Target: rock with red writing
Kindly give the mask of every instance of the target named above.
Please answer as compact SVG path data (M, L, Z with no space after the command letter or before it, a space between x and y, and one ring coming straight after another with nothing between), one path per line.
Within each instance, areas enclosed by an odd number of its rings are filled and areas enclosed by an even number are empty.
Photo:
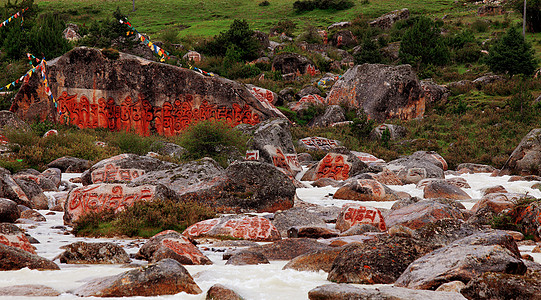
M429 223L432 223L438 220L447 218L454 219L466 219L466 216L458 206L448 202L432 200L423 200L392 211L385 218L386 223L389 228L396 225L402 225L413 229L417 229L422 227Z
M59 169L49 169L42 173L33 169L25 169L27 170L22 170L12 175L12 179L20 179L31 180L35 182L43 191L51 191L58 192L58 186L60 182L61 173ZM55 172L54 176L50 171L51 172ZM53 171L51 170L56 170L59 172ZM48 174L47 176L43 174Z
M293 73L301 75L305 74L309 69L314 67L315 65L312 61L305 57L301 55L296 53L287 52L283 52L274 56L272 64L272 69L277 71L281 71L282 74L286 74Z
M523 176L528 175L536 175L541 176L541 128L535 128L530 131L520 142L504 165L499 175L519 175Z
M11 110L24 120L48 120L71 124L83 128L106 128L113 131L132 130L141 135L147 136L154 133L167 136L177 135L192 124L207 120L220 120L235 126L242 123L254 125L264 120L274 117L286 118L268 99L254 96L245 85L208 73L155 62L123 53L116 59L111 59L98 49L82 47L72 50L47 64L47 75L50 89L58 106L58 110L52 104L41 81L36 77L30 78L29 82L21 87L14 100Z
M70 173L81 173L85 171L91 167L91 162L87 160L73 157L69 156L67 156L56 159L48 164L47 167L52 168L57 168L61 170L61 172Z
M0 222L14 223L20 216L21 214L19 210L16 202L12 200L4 198L0 198Z
M363 201L395 201L399 199L399 197L395 192L385 185L375 180L369 179L352 179L354 180L349 180L346 184L338 189L333 196L334 199L339 199Z
M320 95L314 94L310 94L312 95L307 95L302 97L299 101L288 103L288 108L296 112L301 115L309 108L315 106L321 106L325 104L325 100Z
M340 147L342 143L340 141L319 137L305 137L307 138L300 139L298 143L301 148L304 148L308 150L329 150Z
M416 118L423 115L425 111L425 96L417 77L411 66L407 65L391 66L379 64L365 64L355 66L347 71L333 86L326 99L326 104L331 105L342 103L354 107L363 108L365 112L370 118L380 122L390 118L409 119Z
M58 256L61 263L76 264L115 264L128 263L131 261L125 250L120 246L116 244L108 242L89 243L85 242L77 242L61 247L65 251Z
M140 249L136 256L136 257L145 259L151 262L156 262L162 259L169 258L173 259L184 265L199 265L212 264L212 261L208 258L192 243L184 235L172 230L167 230L157 234L148 240Z
M351 177L368 170L367 165L361 161L354 155L346 150L344 151L328 153L318 164L311 168L305 174L302 179L304 181L314 181L321 178L331 178L337 180L345 180Z
M356 156L362 161L367 164L381 164L386 162L382 159L378 158L375 156L371 154L363 152L353 151L351 152Z
M330 40L333 46L339 48L351 48L357 45L358 43L357 39L350 30L340 30L333 35Z
M83 185L106 183L127 183L148 172L154 171L169 170L179 165L177 165L147 156L142 156L127 153L129 154L121 154L101 161L95 164L81 175Z
M517 226L524 235L528 235L533 236L534 241L541 241L541 234L538 229L541 225L541 206L536 199L532 198L522 198L523 203L515 206L513 210L507 211L503 211L501 214L513 224L516 224Z
M341 106L337 105L332 105L327 107L323 115L318 116L309 122L307 126L314 127L328 127L336 123L346 121L345 110Z
M70 192L64 206L64 223L70 225L77 221L82 215L92 212L98 212L106 210L111 210L116 213L132 205L138 201L150 201L156 199L170 199L177 196L171 190L162 185L145 185L129 187L125 184L94 184L88 186L77 188Z
M463 200L472 199L469 195L460 188L446 181L440 180L430 181L424 188L423 191L424 192L423 197L426 199L430 199L441 198L457 200Z
M248 83L247 87L252 95L257 98L261 101L270 103L274 105L278 100L278 95L272 91L267 89L262 88L249 84Z
M372 225L382 231L386 231L387 229L386 223L380 211L376 208L354 203L350 203L344 205L341 210L336 222L336 229L342 232L347 230L357 224L367 224Z
M29 207L32 207L30 200L21 188L9 174L5 174L2 176L0 176L0 198L4 198L12 200L19 204Z
M217 212L224 213L259 212L275 212L279 210L286 210L293 207L295 194L295 186L293 180L272 165L255 161L236 161L229 166L222 175L209 181L205 180L206 185L194 191L182 193L179 198L184 201L192 201L213 207Z
M280 233L272 223L268 219L261 217L254 217L242 215L235 215L231 216L227 216L215 219L211 219L199 222L187 228L182 234L190 238L208 237L223 238L236 238L257 241L272 241L281 239Z
M0 243L8 246L17 248L28 252L36 255L35 247L31 245L28 239L24 233L16 226L12 224L8 223L0 223Z

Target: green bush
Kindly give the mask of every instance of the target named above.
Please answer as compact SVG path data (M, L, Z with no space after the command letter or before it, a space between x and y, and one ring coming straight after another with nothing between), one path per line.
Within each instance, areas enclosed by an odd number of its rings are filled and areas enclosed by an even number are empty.
M209 207L190 202L177 202L168 200L142 201L137 203L116 214L110 210L99 212L94 212L84 215L75 223L74 232L78 236L117 236L140 237L147 238L165 230L175 230L179 232L183 231L189 226L197 222L214 217L216 215Z
M225 167L228 165L227 157L232 149L237 149L236 151L245 154L247 138L239 131L233 128L225 122L221 121L202 121L192 125L185 130L182 134L177 137L177 143L182 146L187 150L186 158L191 159L199 159L205 157L210 157L217 161L221 165Z
M374 120L369 120L367 115L366 114L362 109L361 111L357 112L357 118L353 119L353 122L350 126L352 134L359 139L361 139L368 138L370 133L375 126L375 124Z
M361 41L361 48L359 52L354 56L355 62L357 64L369 63L373 64L376 63L382 63L383 58L377 45L370 37L364 37Z
M151 151L152 145L155 141L155 139L148 137L144 137L137 134L133 132L129 132L121 131L122 132L111 133L108 138L107 141L111 146L119 148L122 153L133 153L139 155L145 155Z
M211 40L197 47L198 51L208 55L219 56L226 56L228 49L234 48L234 50L239 52L239 60L246 60L250 61L258 57L261 49L261 46L257 40L253 35L253 30L250 29L246 20L237 20L236 18L230 26L229 30L222 32Z
M33 27L29 34L28 45L30 52L36 55L40 55L48 59L52 59L62 55L71 49L70 43L64 38L63 33L66 26L62 17L57 14L47 14L41 16L37 22L36 26Z
M311 11L315 9L328 10L343 10L348 9L354 6L354 2L350 0L298 0L293 3L293 8L296 13L300 13L308 11Z
M296 28L296 24L292 21L288 19L286 20L282 20L278 22L275 26L271 28L270 32L272 33L276 32L278 34L284 33L288 36L292 36L294 31Z
M471 24L471 28L476 32L482 33L488 31L490 24L488 21L481 19L477 19Z

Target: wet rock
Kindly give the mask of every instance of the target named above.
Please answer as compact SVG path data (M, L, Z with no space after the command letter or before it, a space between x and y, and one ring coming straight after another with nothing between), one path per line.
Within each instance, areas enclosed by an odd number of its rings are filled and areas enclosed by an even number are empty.
M310 226L297 227L293 227L288 230L287 235L290 238L308 238L319 239L321 238L326 239L339 236L339 232L337 231L326 227L326 224L324 227Z
M56 168L60 169L62 173L81 173L85 171L91 167L91 162L83 159L67 156L56 159L47 165L48 168Z
M15 201L4 198L0 198L0 222L14 223L20 216L21 214L19 210Z
M0 288L0 296L8 296L29 297L56 297L61 295L61 293L55 289L47 286L34 284L28 284L26 285L16 285L4 287Z
M502 211L502 215L503 214L509 218L509 222L516 225L521 231L524 235L528 235L532 236L535 241L541 241L541 234L539 231L541 224L541 203L535 199L529 198L522 198L516 206L510 211Z
M214 284L208 291L205 299L208 300L243 300L243 298L233 290L226 287L220 284Z
M417 239L426 241L441 246L445 246L455 241L482 231L480 227L469 223L467 223L460 219L443 219L426 224L422 227L413 231L411 236Z
M425 98L417 77L409 65L391 66L376 64L362 64L349 69L333 86L326 99L327 104L332 105L343 103L355 107L362 107L366 113L370 118L380 122L390 118L412 119L423 115L425 110Z
M172 259L164 259L157 263L149 265L125 272L115 276L99 278L88 283L74 290L74 295L85 297L119 297L172 295L182 292L189 294L199 294L202 292L186 269L179 263Z
M351 180L338 189L333 196L334 199L341 199L361 201L395 201L399 199L398 195L395 192L385 185L378 182L379 181L368 179L358 179L356 180Z
M43 215L36 211L32 209L27 209L29 210L22 211L20 214L20 218L25 219L32 220L38 222L45 222L46 220L46 219Z
M521 141L510 156L504 165L501 171L505 174L522 175L520 176L529 175L541 175L541 128L537 128L531 130Z
M267 259L272 260L290 260L300 255L321 250L328 250L332 248L322 243L318 242L313 239L305 238L293 238L291 239L284 239L273 243L251 248L249 250L257 251L264 254Z
M436 249L438 247L429 243L410 238L395 236L382 235L362 243L353 243L344 247L333 262L333 265L327 279L334 282L345 283L373 284L394 283L406 268L416 259Z
M32 205L28 197L17 183L12 179L10 175L6 174L0 177L0 198L4 198L12 200L18 204L26 206L31 208Z
M58 191L57 184L51 179L45 176L37 171L30 173L29 170L21 171L15 174L11 177L16 180L21 180L32 181L36 183L42 191ZM58 185L60 182L60 170L56 169L59 173L58 175L54 174L52 178L58 182ZM46 171L47 172L55 172L53 171ZM52 168L48 170L53 170Z
M261 217L253 217L241 215L234 215L211 219L199 222L187 228L182 235L192 238L208 237L225 238L237 238L256 241L272 241L279 240L281 237L279 232L273 224L268 219Z
M435 221L443 219L460 219L464 220L465 216L460 209L450 204L443 203L439 201L429 200L423 200L395 210L392 210L384 220L389 228L396 225L402 225L413 229L417 229Z
M83 185L86 185L102 183L128 183L132 181L145 173L155 171L170 170L179 166L177 165L154 158L146 156L141 156L128 153L114 156L96 163L81 175Z
M386 168L382 168L384 169L380 172L376 174L371 175L372 179L373 179L383 184L388 185L403 185L402 181L398 177L395 173L391 171ZM371 174L369 173L364 173L367 174Z
M41 173L42 176L50 180L56 187L57 188L59 187L61 180L61 175L62 173L60 169L56 168L49 168L47 169ZM45 189L43 186L39 186L43 189L47 191L49 189Z
M328 250L321 250L300 255L294 258L285 265L282 269L291 269L299 271L308 271L317 272L321 270L325 272L330 272L334 261L342 249L343 248L335 248Z
M61 248L66 250L59 255L60 263L77 264L114 264L129 263L130 261L129 257L123 248L113 243L107 242L90 243L84 242L77 242L61 247Z
M340 182L331 178L320 178L312 183L311 185L314 187L324 187L329 186L336 187L340 187L345 183L341 182Z
M23 177L18 178L14 178L14 180L28 198L31 204L30 208L31 207L35 209L48 209L48 199L43 192L43 191L37 183L30 179Z
M291 179L275 167L271 165L254 161L238 161L231 164L225 171L224 175L214 179L209 182L211 186L207 188L202 188L193 192L182 194L179 199L186 201L192 201L211 206L218 212L223 213L256 212L275 212L279 210L285 210L294 206L295 187Z
M406 128L402 126L390 124L383 124L374 128L370 133L370 138L373 140L381 140L384 133L384 132L388 131L390 140L396 140L402 138L406 136L407 132Z
M469 281L469 282L461 291L462 294L469 299L489 300L518 299L516 300L536 299L540 299L541 287L541 273L528 271L525 275L517 275L491 272L487 272Z
M424 191L424 199L430 199L441 198L457 200L466 200L472 198L468 194L455 185L449 183L445 181L432 181L425 186Z
M319 217L316 213L311 212L307 209L303 208L294 208L296 207L280 212L275 213L274 219L272 223L278 230L283 237L288 237L288 230L293 227L314 226L326 227L326 224L323 218Z
M497 169L493 167L488 165L469 163L462 163L457 166L456 170L459 171L466 168L474 172L475 173L491 173L493 172Z
M193 244L185 237L176 231L168 230L157 234L148 240L140 249L135 258L140 258L145 259L151 262L156 262L166 258L170 258L175 260L184 265L199 265L212 264L212 261L208 258Z
M263 253L256 251L251 251L246 249L244 250L237 251L227 260L226 265L249 265L266 264L270 263Z
M9 223L0 223L0 244L12 247L26 251L32 254L36 254L35 247L31 245L29 241L24 232L19 229L16 225Z
M406 8L402 9L393 11L385 14L370 22L369 21L370 26L374 27L378 27L382 29L383 30L387 30L391 28L395 22L399 21L400 20L408 19L410 15L409 10Z
M414 261L409 266L395 283L396 286L418 289L435 289L444 283L457 280L466 282L486 272L494 272L512 274L524 274L527 268L522 261L516 243L511 236L501 231L491 231L473 235L456 241Z
M307 58L299 54L286 52L275 56L272 63L272 69L277 71L281 71L282 74L297 73L301 75L305 74L310 67L314 68L315 64Z
M346 121L345 110L341 106L337 105L332 105L327 107L323 115L318 116L309 122L308 126L313 127L328 127L336 123Z
M324 300L347 299L391 299L395 300L420 299L458 300L466 300L463 296L457 293L447 292L440 292L420 290L413 290L405 288L386 286L379 287L376 289L368 288L362 288L347 284L327 284L311 290L308 295L310 300Z
M60 268L53 262L37 255L21 249L13 247L0 244L0 257L3 257L5 259L0 260L0 270L4 271L11 270L17 270L25 268L41 270L59 270Z
M387 228L386 223L380 211L376 208L371 207L358 204L350 204L348 203L343 206L337 218L336 225L336 229L342 232L346 231L352 227L357 224L365 224L372 225L377 228L381 231L386 231Z
M335 152L329 153L316 165L309 169L305 174L301 180L306 181L314 181L323 178L329 178L337 180L344 180L368 170L367 165L354 155L348 151L344 151L339 153Z

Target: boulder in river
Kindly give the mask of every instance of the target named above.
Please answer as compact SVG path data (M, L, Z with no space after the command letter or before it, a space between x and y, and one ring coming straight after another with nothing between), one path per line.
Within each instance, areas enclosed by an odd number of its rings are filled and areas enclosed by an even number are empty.
M382 231L386 231L387 229L386 223L380 211L376 208L365 206L361 204L353 203L348 203L343 206L337 218L336 223L336 229L343 232L358 224L365 224L372 225L378 229Z
M280 231L281 236L285 237L288 236L288 230L293 227L313 226L317 226L326 227L325 220L317 214L305 208L296 207L280 212L276 212L274 218L272 222L276 228Z
M4 198L0 198L0 222L14 223L20 216L21 214L19 210L15 201L8 199Z
M41 270L59 270L60 268L53 262L45 258L41 257L37 255L21 249L10 246L7 246L3 244L0 244L0 257L3 257L5 259L0 260L0 271L19 270L25 268Z
M266 218L254 216L254 217L242 215L231 215L218 218L201 221L187 228L182 235L192 238L206 237L225 238L234 238L258 241L273 241L281 239L280 234L274 225Z
M91 162L87 160L73 157L69 156L65 156L54 160L47 165L50 168L57 168L61 170L61 172L68 173L81 173L85 171L91 167Z
M86 242L77 242L61 247L66 250L59 255L60 263L77 264L115 264L128 263L131 261L125 250L119 245L109 242L88 243Z
M214 284L208 291L205 299L208 300L242 300L245 298L243 298L237 293L231 289L228 288L220 284Z
M138 258L142 258L154 263L165 258L171 258L176 260L183 265L197 265L212 264L211 260L206 257L200 250L183 235L173 230L167 230L157 234L148 240L140 249L136 256Z
M24 285L14 285L0 288L0 296L35 297L56 297L61 295L61 293L55 289L47 286L34 284L26 284Z
M0 244L4 244L4 245L20 249L28 252L34 254L36 254L35 248L36 247L32 246L24 232L15 225L10 223L0 223Z
M387 216L385 219L386 223L389 228L396 225L402 225L414 229L421 228L427 224L442 219L466 219L465 214L460 209L453 205L442 201L428 200L423 200L392 211Z
M351 179L341 187L337 190L333 196L334 199L340 199L362 201L395 201L399 199L399 197L395 192L385 185L375 180L369 179Z
M307 238L290 238L288 239L284 239L270 244L266 244L261 246L247 248L250 250L257 251L264 254L267 259L272 260L290 260L300 255L321 250L329 250L333 248L320 242L313 239Z
M308 296L310 300L314 300L359 299L398 299L402 300L411 299L427 299L450 300L467 300L461 294L453 292L441 292L421 290L414 290L405 288L388 286L383 286L376 289L370 288L363 288L348 284L327 284L310 290Z
M539 299L541 296L541 273L537 271L533 271L528 270L527 274L521 275L491 272L487 272L469 281L467 285L460 292L469 299L486 300L496 300L513 299L520 300Z
M345 180L358 174L368 170L367 165L349 151L345 150L344 151L328 153L317 165L315 165L306 172L302 179L304 181L315 181L321 178L329 178L337 180Z
M525 135L519 144L514 150L504 165L500 174L526 175L541 175L541 128L532 129L526 136Z

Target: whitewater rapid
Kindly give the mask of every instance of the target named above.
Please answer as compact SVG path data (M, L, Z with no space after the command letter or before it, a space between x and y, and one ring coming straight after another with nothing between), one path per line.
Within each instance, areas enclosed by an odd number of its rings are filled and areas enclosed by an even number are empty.
M226 248L217 248L210 245L201 245L202 252L213 261L214 265L185 266L202 290L203 294L195 295L181 294L155 297L133 297L128 299L205 299L206 292L212 285L219 283L235 291L246 299L308 299L308 291L318 286L329 283L325 272L303 272L291 270L281 270L288 261L273 261L268 265L226 266L222 256ZM55 271L39 271L27 269L0 272L0 287L28 284L39 284L51 287L63 294L57 297L42 297L38 299L70 299L79 298L69 292L94 278L114 275L130 270L128 265L109 265L63 264L57 259L53 261L62 269ZM92 242L110 241L121 245L129 253L136 253L145 240L141 239L87 238L78 238L69 233L63 225L63 212L38 211L46 217L47 221L18 225L41 243L35 245L38 255L53 260L64 250L60 247L79 241ZM472 200L460 201L469 209L481 198L483 189L499 185L504 186L509 193L524 193L541 199L541 191L530 188L535 182L518 181L509 182L509 176L492 177L486 172L476 174L465 174L458 176L446 176L446 178L463 177L472 188L462 189L471 196ZM332 187L314 188L297 188L297 197L303 201L325 206L340 206L354 201L332 199L332 195L338 189ZM423 191L410 184L402 186L388 186L393 190L406 192L413 196L422 198ZM363 202L365 205L389 209L395 202ZM531 253L533 246L522 246L521 251L532 255L537 262L541 262L541 254ZM64 174L63 180L78 176L78 174ZM0 299L28 299L25 297L10 297ZM141 261L134 261L131 266L146 263ZM375 288L379 285L372 285L367 287Z

